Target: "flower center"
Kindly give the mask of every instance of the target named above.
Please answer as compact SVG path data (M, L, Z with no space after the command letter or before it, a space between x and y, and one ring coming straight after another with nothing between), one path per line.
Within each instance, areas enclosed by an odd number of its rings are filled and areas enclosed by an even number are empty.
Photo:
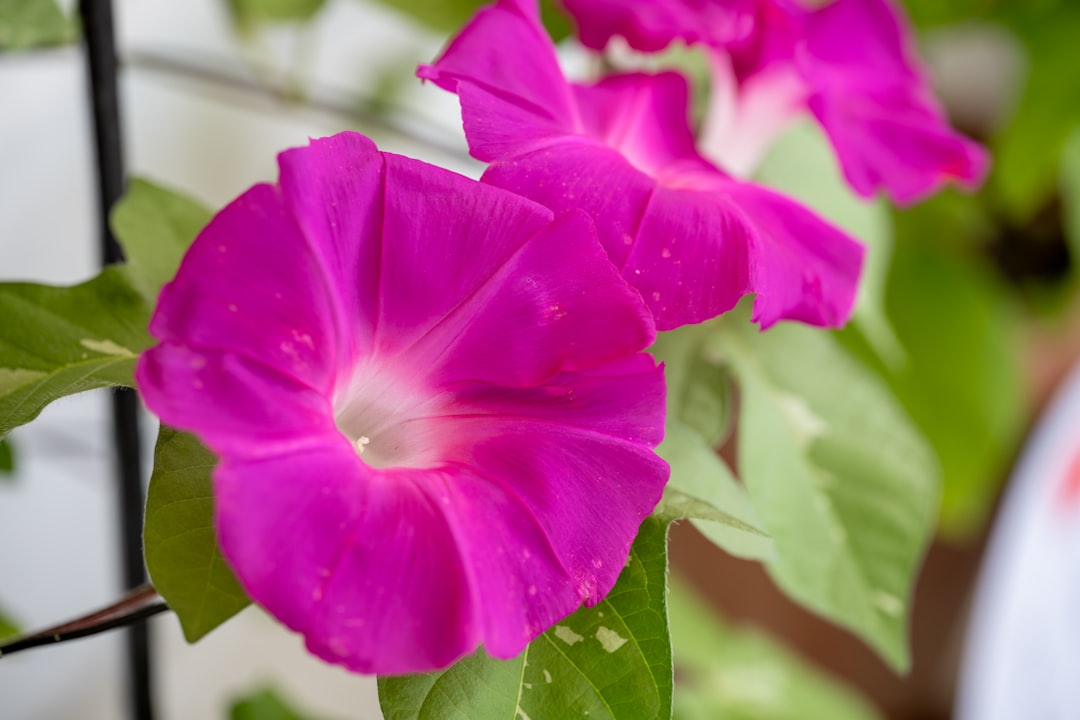
M390 370L386 363L368 362L360 365L354 372L351 380L340 387L334 397L335 424L351 442L364 463L377 468L394 467L429 468L440 464L440 449L445 445L442 441L448 434L445 416L450 394L426 386L423 373L399 369Z

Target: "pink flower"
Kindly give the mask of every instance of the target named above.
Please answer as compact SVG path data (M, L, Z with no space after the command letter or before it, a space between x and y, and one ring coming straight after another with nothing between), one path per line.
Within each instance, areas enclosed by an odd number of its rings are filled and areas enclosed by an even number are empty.
M483 644L494 657L515 657L532 638L580 606L601 600L617 579L640 523L659 500L669 469L652 451L662 438L665 399L662 371L642 350L655 338L648 310L608 264L587 217L578 212L559 216L521 197L412 160L380 152L363 136L346 133L280 155L280 184L255 186L222 211L196 240L173 282L164 288L150 330L162 343L141 357L136 377L146 403L167 424L194 431L221 459L213 474L219 544L250 597L305 638L313 654L363 673L395 674L443 667Z
M565 0L564 4L576 19L583 44L601 50L613 36L622 36L633 48L650 53L678 40L711 48L714 85L703 144L708 154L734 173L748 174L786 121L805 108L811 111L830 138L849 184L866 198L883 189L898 203L912 203L930 194L951 180L970 190L982 184L989 162L984 150L951 129L920 67L900 9L890 0L836 0L810 10L794 0Z
M732 179L698 155L687 119L688 88L683 77L674 73L614 75L592 85L568 84L561 71L551 42L540 24L534 1L504 0L481 11L432 66L421 66L419 75L460 96L466 135L473 155L491 164L482 180L530 197L558 212L579 207L594 216L602 245L624 278L640 291L661 330L703 321L731 309L744 294L757 293L753 317L765 328L783 318L830 326L843 325L852 310L863 253L860 245L801 206L762 187Z

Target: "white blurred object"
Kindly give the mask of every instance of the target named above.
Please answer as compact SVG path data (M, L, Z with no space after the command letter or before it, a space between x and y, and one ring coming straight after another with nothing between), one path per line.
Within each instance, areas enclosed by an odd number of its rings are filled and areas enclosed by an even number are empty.
M1013 720L1021 717L1042 720L1074 720L1080 717L1080 696L1075 685L1080 674L1080 365L1056 395L1030 438L1004 497L981 573L969 628L956 717L960 720Z

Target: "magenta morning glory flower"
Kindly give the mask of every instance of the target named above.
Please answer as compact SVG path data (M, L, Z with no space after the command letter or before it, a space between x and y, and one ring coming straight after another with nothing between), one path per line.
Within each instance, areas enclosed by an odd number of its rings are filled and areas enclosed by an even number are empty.
M661 441L665 401L662 369L640 351L655 338L651 320L638 295L615 274L583 212L559 216L521 197L413 160L380 152L363 136L347 132L280 155L280 183L255 186L223 210L202 232L160 298L150 331L162 342L141 357L136 378L147 404L167 424L193 431L221 458L213 474L219 546L251 598L304 637L313 654L360 672L391 674L442 668L482 644L494 657L513 657L538 634L583 604L594 604L610 590L625 562L638 525L660 499L669 469L651 450Z
M764 327L786 318L829 327L843 324L851 313L864 250L859 244L800 205L760 186L734 180L698 155L687 119L688 91L685 79L676 73L616 75L592 85L568 84L559 67L553 46L540 23L535 1L502 0L478 13L432 66L422 66L417 74L460 96L466 136L473 156L490 164L482 180L532 198L557 211L579 207L594 216L602 245L624 278L640 291L662 330L703 321L731 309L744 294L757 293L753 318Z
M576 19L583 44L601 50L613 36L622 36L633 48L651 53L677 40L707 46L710 50L715 82L702 146L727 169L742 174L750 172L780 128L797 113L808 108L830 138L848 183L860 194L868 198L881 188L900 204L917 201L951 180L970 190L982 183L989 161L984 150L951 129L916 59L912 39L898 6L890 0L836 0L812 9L792 0L563 0Z

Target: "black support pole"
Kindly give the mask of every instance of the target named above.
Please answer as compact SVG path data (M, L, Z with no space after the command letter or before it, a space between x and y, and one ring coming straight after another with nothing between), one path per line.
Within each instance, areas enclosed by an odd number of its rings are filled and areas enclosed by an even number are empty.
M101 247L103 264L123 260L122 252L110 230L108 221L109 213L123 192L125 180L121 136L117 74L117 64L111 0L80 0L79 5L87 56L96 153ZM138 402L134 391L121 388L112 395L113 440L115 444L121 530L123 577L125 589L135 588L146 582L141 539L144 500L141 477L141 451L138 424ZM151 672L148 628L144 620L126 630L131 717L137 720L152 720Z

